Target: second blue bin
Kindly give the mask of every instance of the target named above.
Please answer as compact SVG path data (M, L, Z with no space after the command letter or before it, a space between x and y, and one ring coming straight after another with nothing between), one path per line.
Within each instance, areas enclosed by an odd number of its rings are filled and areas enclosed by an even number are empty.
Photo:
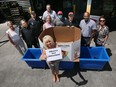
M80 63L80 68L83 69L91 69L102 70L105 64L110 61L110 59L107 53L105 48L101 46L102 47L81 47Z

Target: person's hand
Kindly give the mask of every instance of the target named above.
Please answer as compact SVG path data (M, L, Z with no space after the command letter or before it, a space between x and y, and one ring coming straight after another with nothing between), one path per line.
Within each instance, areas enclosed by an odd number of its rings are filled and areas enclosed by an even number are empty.
M69 26L68 26L66 27L71 27Z
M41 60L46 60L47 56L42 54L40 57Z
M73 62L80 62L80 59L79 58L75 58L74 57Z
M91 41L88 41L87 45L90 45Z
M74 26L70 26L73 28L74 28Z
M102 46L105 46L105 43L102 43Z

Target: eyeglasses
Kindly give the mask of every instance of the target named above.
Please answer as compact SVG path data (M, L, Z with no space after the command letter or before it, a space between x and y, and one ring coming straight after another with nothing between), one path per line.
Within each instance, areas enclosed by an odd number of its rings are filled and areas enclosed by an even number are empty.
M100 20L100 22L105 22L105 20Z

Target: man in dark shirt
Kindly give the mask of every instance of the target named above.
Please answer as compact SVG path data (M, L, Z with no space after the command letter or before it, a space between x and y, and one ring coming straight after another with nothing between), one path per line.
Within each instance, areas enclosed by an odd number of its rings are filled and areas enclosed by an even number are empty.
M32 48L32 38L33 40L32 35L32 31L25 20L21 20L21 32L23 40L26 42L28 48Z
M69 12L68 15L68 20L65 21L65 25L69 27L72 26L78 27L79 26L78 23L74 18L74 13L73 12Z
M33 41L32 40L33 45L37 48L40 47L38 39L38 37L41 32L41 25L42 25L39 18L36 17L36 14L33 10L31 13L31 17L28 22L29 27L32 29L32 33Z

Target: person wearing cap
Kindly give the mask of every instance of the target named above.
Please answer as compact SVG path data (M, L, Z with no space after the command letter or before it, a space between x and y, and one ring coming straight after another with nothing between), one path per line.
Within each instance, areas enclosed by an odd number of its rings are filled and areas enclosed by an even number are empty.
M81 20L79 25L81 29L81 46L90 46L91 41L93 38L97 29L97 27L95 21L94 22L91 18L90 20L90 14L87 12L85 12L83 17L85 18Z
M68 18L65 22L65 23L67 27L72 27L70 26L75 27L73 26L78 27L78 23L74 18L74 13L73 12L69 12L68 14Z
M51 5L49 4L47 5L46 6L46 10L43 14L42 19L45 23L45 20L48 14L49 15L50 15L52 19L53 22L57 17L56 12L55 11L51 9Z
M31 15L31 17L28 22L29 27L32 29L32 34L33 40L32 38L33 41L32 42L34 46L34 47L38 48L39 46L39 44L38 37L41 32L42 25L39 18L37 17L35 12L33 10L30 15Z
M54 25L57 26L65 26L65 22L66 20L63 16L63 12L62 11L58 11L57 16L57 17L54 22Z

